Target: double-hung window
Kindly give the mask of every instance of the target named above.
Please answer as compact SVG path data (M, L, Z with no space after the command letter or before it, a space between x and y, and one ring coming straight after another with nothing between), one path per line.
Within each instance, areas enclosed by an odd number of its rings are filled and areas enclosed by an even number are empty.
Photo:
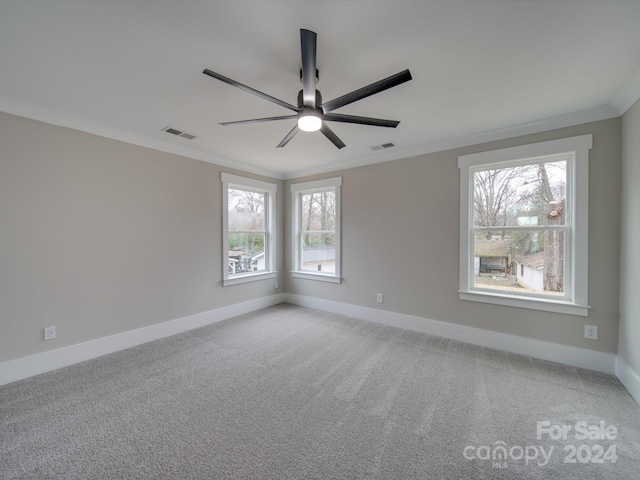
M275 248L275 197L277 189L276 184L224 173L222 173L223 217L223 286L268 278L276 277Z
M588 316L588 162L592 141L592 135L575 137L468 155L459 157L461 187L460 260L460 280L459 293L461 299L585 316Z
M341 280L340 243L340 192L342 181L340 177L301 183L291 185L292 205L292 276L339 283Z

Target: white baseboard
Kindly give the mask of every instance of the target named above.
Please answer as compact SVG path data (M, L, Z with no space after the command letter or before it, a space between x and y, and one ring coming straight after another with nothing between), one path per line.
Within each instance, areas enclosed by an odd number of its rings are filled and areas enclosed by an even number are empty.
M538 358L611 374L615 374L615 355L512 335L440 321L349 304L294 294L286 293L284 298L289 303L339 314L387 325L439 336L468 343Z
M155 340L204 326L284 302L367 320L373 322L439 336L478 345L530 356L616 375L640 405L640 377L621 359L615 355L537 340L429 319L295 294L283 293L252 300L153 325L69 346L0 363L0 385L6 384Z
M281 293L236 304L169 321L164 322L57 349L0 363L0 385L2 385L84 361L121 350L224 320L284 302L285 295Z
M616 376L639 405L640 405L640 376L618 356L616 356L615 363L615 374Z

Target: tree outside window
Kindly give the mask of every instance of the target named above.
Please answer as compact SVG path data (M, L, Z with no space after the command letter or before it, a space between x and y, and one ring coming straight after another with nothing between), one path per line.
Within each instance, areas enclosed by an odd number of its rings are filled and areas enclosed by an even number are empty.
M276 185L271 183L224 173L221 176L223 188L223 285L231 285L275 276L275 196L277 189Z
M292 276L302 278L340 283L340 197L341 177L301 183L291 185L292 199L292 258L293 262Z
M459 295L461 299L586 316L588 312L588 161L593 139L591 135L579 136L460 156L457 161L460 171L461 216L460 221L460 278Z
M535 163L475 171L473 175L473 200L476 256L480 257L480 265L487 268L480 268L475 277L475 285L487 288L510 289L549 293L564 293L565 214L567 183L567 162L572 161L568 155L542 159ZM530 275L518 274L516 270L519 264L521 272L528 271ZM544 226L553 226L553 229L544 229ZM498 263L497 258L507 259Z

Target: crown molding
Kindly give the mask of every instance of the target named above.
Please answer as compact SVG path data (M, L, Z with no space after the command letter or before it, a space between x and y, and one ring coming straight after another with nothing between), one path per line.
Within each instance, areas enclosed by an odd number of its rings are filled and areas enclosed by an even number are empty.
M640 99L640 68L635 73L624 85L612 99L611 104L616 110L620 117Z
M504 139L613 118L621 116L621 111L629 108L640 96L640 70L625 85L614 99L615 105L608 105L565 115L544 119L489 131L432 142L415 147L401 147L392 151L381 151L345 162L336 162L316 167L288 172L284 172L262 168L247 163L235 161L203 152L187 147L166 142L97 122L95 122L6 97L0 96L0 111L108 138L119 141L214 164L276 179L286 180L396 160Z
M189 158L272 178L279 179L284 178L282 173L274 170L261 168L247 163L235 161L196 150L191 148L162 141L140 134L131 132L105 124L92 121L6 97L0 96L0 111L19 116L115 140Z
M504 128L457 137L429 143L412 148L405 148L393 149L393 152L383 150L373 156L364 157L345 162L328 164L322 166L285 173L284 178L288 180L313 175L401 159L494 141L526 135L603 120L619 117L618 110L611 105L607 105L574 113L525 123Z

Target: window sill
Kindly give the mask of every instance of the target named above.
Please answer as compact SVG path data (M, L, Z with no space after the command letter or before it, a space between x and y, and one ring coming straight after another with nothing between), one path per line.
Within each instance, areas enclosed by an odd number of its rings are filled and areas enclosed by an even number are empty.
M292 277L296 278L300 278L319 281L334 283L341 283L341 277L331 276L326 274L301 272L297 271L293 271L289 273L291 273Z
M588 316L589 306L585 305L581 305L569 302L546 299L527 297L508 295L502 295L491 292L469 291L459 291L459 297L461 300L474 301L515 307L580 316Z
M240 275L227 279L223 279L223 286L228 286L256 281L273 278L276 278L277 272L270 271L270 272L249 273L249 274Z

